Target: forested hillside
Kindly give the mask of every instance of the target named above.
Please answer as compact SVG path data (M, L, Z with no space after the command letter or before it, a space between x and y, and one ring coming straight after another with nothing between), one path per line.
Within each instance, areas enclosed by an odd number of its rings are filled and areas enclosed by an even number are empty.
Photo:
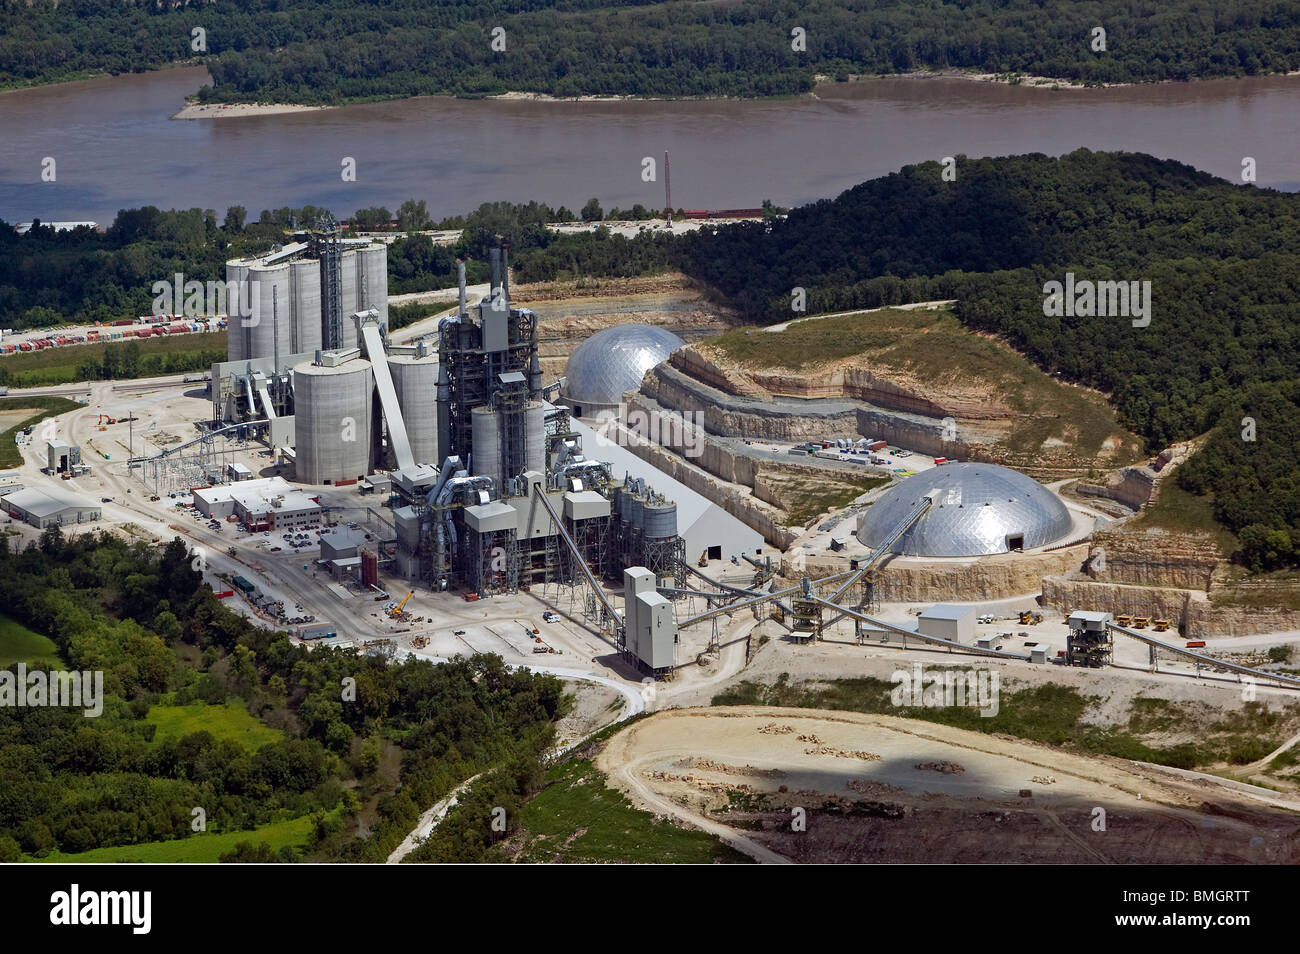
M793 288L807 289L809 313L938 298L958 298L957 314L967 325L1002 336L1041 367L1110 394L1124 424L1147 438L1152 451L1212 429L1212 440L1180 478L1187 488L1214 496L1217 516L1242 539L1242 562L1258 570L1300 562L1300 408L1294 383L1300 376L1300 196L1227 183L1178 163L1147 156L1081 151L1056 159L1040 155L958 161L956 181L944 182L937 162L915 166L853 188L837 198L796 209L783 222L752 224L677 239L673 248L679 267L718 290L755 321L790 319ZM1064 280L1068 271L1079 279L1151 282L1150 325L1136 328L1130 318L1045 315L1044 283Z
M410 0L250 0L221 4L192 0L163 4L140 0L0 0L0 86L49 82L100 72L132 72L195 59L208 65L216 82L199 96L204 101L267 101L318 103L439 93L472 96L520 89L557 95L754 96L790 94L810 90L816 75L895 73L925 68L964 68L995 73L1024 72L1089 82L1138 82L1281 71L1300 67L1300 7L1275 0L1242 0L1218 7L1189 0L1075 3L1070 0L806 0L750 0L744 3L647 2L643 0L467 0L445 3ZM804 50L791 49L794 27L807 31ZM1093 50L1093 29L1106 30L1105 51ZM203 49L192 48L194 28L205 30ZM491 44L497 27L504 30L504 50Z
M0 862L99 851L92 860L191 859L204 856L196 843L187 855L177 841L220 837L230 860L383 860L413 826L421 811L466 778L497 764L535 764L553 740L552 720L563 713L562 685L555 677L507 669L496 655L438 664L411 660L399 663L326 647L309 650L226 609L191 566L192 558L179 538L164 548L128 543L106 533L65 540L56 528L46 531L39 546L14 553L0 543L0 603L15 620L51 640L67 669L104 671L103 714L89 719L78 708L0 706ZM205 831L194 828L195 808L203 810ZM345 680L356 680L352 699L344 693Z

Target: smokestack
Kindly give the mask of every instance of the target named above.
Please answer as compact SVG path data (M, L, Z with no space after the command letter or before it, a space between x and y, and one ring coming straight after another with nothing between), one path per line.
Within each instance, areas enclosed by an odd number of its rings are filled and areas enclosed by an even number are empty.
M459 300L459 314L463 319L466 315L467 311L466 296L466 267L464 259L458 259L458 278Z
M501 281L500 275L501 269L501 252L500 248L494 247L490 249L490 279L491 283L489 291L489 298L494 303Z
M508 255L510 244L508 240L501 242L502 256L502 283L503 299L508 309L510 300L509 289L509 262Z

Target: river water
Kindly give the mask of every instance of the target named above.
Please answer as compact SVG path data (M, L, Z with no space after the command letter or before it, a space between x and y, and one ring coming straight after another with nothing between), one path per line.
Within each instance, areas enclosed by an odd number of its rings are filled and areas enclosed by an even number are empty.
M756 207L764 197L788 206L827 196L910 163L964 153L972 157L1033 152L1061 154L1079 147L1140 151L1182 161L1233 181L1240 181L1243 156L1255 158L1259 185L1300 190L1300 75L1093 90L1059 90L986 84L955 78L902 78L820 87L814 96L774 101L554 102L423 98L293 114L187 121L169 119L207 77L201 67L78 82L0 94L0 220L93 220L107 226L118 209L149 204L169 208L245 206L254 218L262 208L321 204L342 216L375 204L395 209L405 198L424 198L435 217L461 213L485 201L535 199L576 209L593 194L608 207L663 206L663 180L642 182L642 158L671 152L673 205L690 208ZM356 181L344 182L340 173L345 156L356 160ZM45 156L55 159L55 182L40 181Z

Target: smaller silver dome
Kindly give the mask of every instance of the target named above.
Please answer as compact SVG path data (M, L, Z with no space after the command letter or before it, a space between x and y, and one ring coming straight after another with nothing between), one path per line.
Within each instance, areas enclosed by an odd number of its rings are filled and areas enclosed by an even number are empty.
M562 393L564 398L571 402L599 405L615 405L621 402L623 393L639 389L646 372L662 362L675 350L685 343L680 337L664 328L640 323L632 323L605 329L589 337L569 356L565 375L567 380Z

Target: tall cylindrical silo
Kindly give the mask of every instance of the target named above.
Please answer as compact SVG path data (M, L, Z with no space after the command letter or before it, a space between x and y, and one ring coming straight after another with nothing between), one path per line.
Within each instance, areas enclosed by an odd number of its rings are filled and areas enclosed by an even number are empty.
M474 474L487 476L493 479L497 495L503 497L505 490L502 483L499 420L498 414L490 407L482 406L472 409L471 416L472 470Z
M526 404L524 415L525 470L536 471L544 475L546 471L546 436L543 404L539 401L531 401Z
M227 300L228 360L233 361L243 360L246 356L245 343L247 332L245 327L246 309L242 304L248 300L247 278L248 274L248 265L239 260L232 260L226 263Z
M361 250L358 254L359 272L365 279L365 296L361 299L359 290L359 311L373 306L378 311L381 325L386 333L388 326L388 301L387 246L381 243L377 243Z
M350 249L341 252L340 277L340 302L342 322L341 347L346 348L358 347L358 333L356 325L352 320L352 316L360 310L359 303L358 256L356 250Z
M423 357L407 354L398 354L388 357L388 364L413 455L417 463L439 464L435 399L438 363L433 355Z
M373 373L370 363L363 359L355 359L334 367L305 362L294 367L296 456L296 473L299 481L310 484L321 484L362 478L373 471L371 422L373 410Z
M291 264L292 312L292 338L290 346L294 354L312 353L322 347L322 326L320 272L319 262L314 259L297 260Z
M243 356L252 359L273 357L278 349L281 356L291 355L292 313L290 291L290 269L288 264L266 265L256 263L249 266L248 275L252 313L248 321L248 353Z

